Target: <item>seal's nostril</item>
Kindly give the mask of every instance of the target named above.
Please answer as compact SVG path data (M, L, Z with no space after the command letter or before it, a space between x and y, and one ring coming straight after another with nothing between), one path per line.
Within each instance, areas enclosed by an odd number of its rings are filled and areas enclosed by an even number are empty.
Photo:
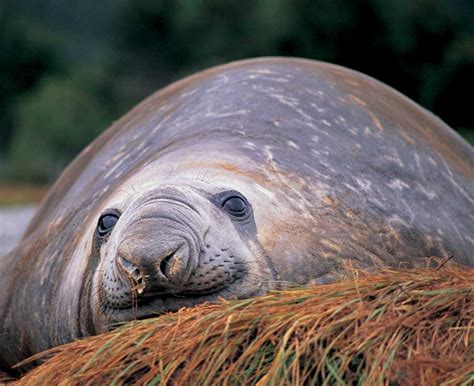
M163 275L169 279L169 274L171 266L171 260L175 254L175 252L173 252L169 254L164 258L163 259L160 264L160 270Z
M138 294L142 293L146 286L143 276L139 268L135 266L125 259L119 256L118 260L119 264L124 271L131 280L133 285L133 289L137 290Z

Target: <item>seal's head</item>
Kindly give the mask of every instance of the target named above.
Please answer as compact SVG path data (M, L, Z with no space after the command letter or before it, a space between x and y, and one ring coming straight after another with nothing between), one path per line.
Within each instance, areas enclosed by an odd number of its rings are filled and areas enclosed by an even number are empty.
M261 294L272 287L272 270L257 239L255 216L252 201L266 201L260 192L242 191L229 184L215 184L192 180L182 183L149 184L133 191L129 188L121 190L105 203L92 233L92 253L95 264L90 295L94 330L102 331L117 322L152 316L160 312L173 310L221 297L240 298ZM135 182L127 186L135 186L142 184Z

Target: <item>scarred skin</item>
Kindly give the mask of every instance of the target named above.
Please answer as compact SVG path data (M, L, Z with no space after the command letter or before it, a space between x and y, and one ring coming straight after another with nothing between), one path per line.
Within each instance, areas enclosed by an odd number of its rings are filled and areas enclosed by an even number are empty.
M137 106L92 143L68 167L46 197L16 250L0 259L0 367L6 368L37 352L82 337L105 331L113 324L211 300L255 296L290 283L328 283L343 273L348 262L357 267L405 267L423 265L427 257L451 258L460 264L474 267L474 151L462 138L436 117L386 85L354 71L321 62L287 58L264 58L231 63L204 71L162 89ZM101 216L110 212L119 219L107 236L100 236L97 229ZM237 196L245 205L245 216L230 215L224 200Z

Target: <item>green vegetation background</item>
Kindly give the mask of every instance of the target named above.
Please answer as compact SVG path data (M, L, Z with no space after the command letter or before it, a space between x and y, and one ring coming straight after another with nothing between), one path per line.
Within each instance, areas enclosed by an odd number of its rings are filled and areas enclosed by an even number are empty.
M102 0L3 0L0 4L0 181L50 182L86 144L139 101L167 83L209 66L237 59L267 55L299 56L332 62L356 69L379 79L396 88L433 112L474 142L474 125L472 98L474 66L474 1L466 0Z

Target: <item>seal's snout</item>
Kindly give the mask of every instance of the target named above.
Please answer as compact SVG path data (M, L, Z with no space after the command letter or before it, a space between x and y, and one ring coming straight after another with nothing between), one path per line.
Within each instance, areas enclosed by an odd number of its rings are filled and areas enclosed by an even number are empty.
M189 247L184 239L169 237L162 240L157 240L129 239L122 243L118 251L117 258L117 265L125 276L129 279L133 287L139 294L164 290L179 290L186 284L186 280L189 278L188 267L190 259Z

